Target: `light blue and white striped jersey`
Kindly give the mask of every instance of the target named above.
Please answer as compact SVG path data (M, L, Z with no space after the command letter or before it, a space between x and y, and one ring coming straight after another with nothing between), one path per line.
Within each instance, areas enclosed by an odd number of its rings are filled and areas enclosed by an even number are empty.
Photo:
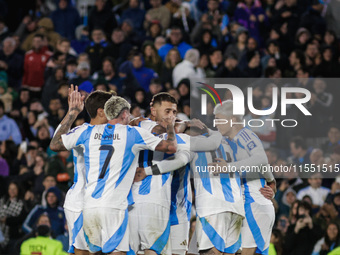
M248 128L242 128L238 133L232 140L228 140L233 151L233 155L235 164L241 165L244 169L239 170L245 170L245 167L251 164L256 165L255 160L256 158L256 162L263 162L264 166L268 161L261 141L255 133ZM263 205L272 204L271 200L267 199L260 193L260 189L266 185L266 181L263 177L261 173L257 173L248 169L248 171L242 171L242 177L243 191L245 203L249 203L256 202ZM246 162L242 164L242 160L248 159L251 157L255 157L253 162Z
M217 150L213 151L192 153L191 167L194 175L196 211L199 217L204 217L215 214L225 212L232 212L244 216L244 205L242 195L240 178L239 173L226 173L216 174L209 172L207 167L209 163L215 162L215 158L222 158L228 162L232 162L232 151L227 141L223 140Z
M172 173L166 173L161 175L152 175L148 176L140 182L134 182L132 189L132 194L134 203L148 203L157 204L169 209L170 211L171 199L171 191ZM146 150L140 152L138 158L138 166L144 168L155 164L173 155L161 152L155 151ZM159 124L155 122L150 120L146 120L139 123L139 126L144 129L151 134L152 128ZM176 134L177 144L177 149L186 143ZM167 133L158 136L160 137L158 138L166 140L167 138Z
M90 126L78 127L72 130L67 134L63 136L63 143L67 149L71 149L80 146L84 148L84 154L86 178L86 183L84 199L84 208L89 208L106 207L125 210L128 205L127 198L131 188L135 174L138 157L136 157L139 151L147 149L154 150L161 140L143 129L119 124L114 125L110 124Z
M84 194L85 185L86 181L85 176L85 168L84 151L83 147L77 146L72 151L73 155L74 167L74 179L73 184L68 191L65 197L64 208L74 212L81 212L83 208ZM83 126L87 128L89 124L85 122L81 127ZM65 137L63 134L62 138Z
M171 198L170 221L171 225L176 225L184 223L190 221L192 202L192 193L190 181L190 164L187 165L173 172L173 176L171 186ZM178 144L176 154L183 150L190 151L190 136L183 134L176 134Z

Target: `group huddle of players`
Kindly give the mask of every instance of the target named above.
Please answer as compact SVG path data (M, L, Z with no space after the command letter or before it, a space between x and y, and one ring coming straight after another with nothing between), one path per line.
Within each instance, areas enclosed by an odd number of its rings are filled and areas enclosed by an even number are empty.
M183 255L187 253L198 254L209 253L222 254L234 254L242 249L242 254L267 254L275 215L272 200L275 188L275 179L270 172L245 173L238 171L232 173L215 171L229 165L238 170L243 166L266 165L268 161L261 142L251 130L238 125L218 124L217 131L210 130L202 122L195 120L186 122L176 121L177 101L169 93L160 93L154 96L151 105L151 118L130 120L130 105L124 98L100 91L91 92L85 100L76 87L71 86L69 93L69 111L57 129L49 147L54 151L73 150L74 162L74 183L67 193L64 206L70 237L70 253L80 254L97 253L115 253L176 254ZM228 100L215 107L214 112L215 118L239 121L243 116L232 116L232 101ZM192 194L190 178L194 178L196 219L196 229L189 245L189 224L191 216ZM70 130L73 123L85 106L91 121Z

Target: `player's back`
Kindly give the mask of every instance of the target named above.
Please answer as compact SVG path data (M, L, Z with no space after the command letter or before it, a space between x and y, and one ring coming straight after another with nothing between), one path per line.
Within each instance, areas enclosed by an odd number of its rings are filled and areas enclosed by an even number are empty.
M126 209L127 205L127 197L131 187L135 173L137 158L135 155L142 147L146 149L146 143L141 134L141 129L119 124L113 125L107 124L105 125L90 126L79 138L77 143L84 145L84 156L86 172L86 186L84 200L84 208L105 207L120 209ZM154 140L153 144L150 148L155 148L158 142Z
M216 161L215 158L222 158L228 162L233 161L232 151L227 141L223 141L216 151L200 152L196 152L192 160L191 165L194 175L195 193L195 197L197 214L202 217L227 211L236 213L244 216L243 200L241 194L241 184L239 174L230 174L226 173L216 174L208 172L208 164Z
M272 204L272 202L264 197L259 190L267 183L259 171L259 168L247 168L242 170L242 175L243 191L244 195L245 203L251 203L255 201L260 204ZM240 130L233 140L229 140L232 149L235 156L235 161L241 161L250 157L255 150L261 151L264 150L263 146L261 141L255 133L248 128L244 128ZM265 156L263 152L260 157Z

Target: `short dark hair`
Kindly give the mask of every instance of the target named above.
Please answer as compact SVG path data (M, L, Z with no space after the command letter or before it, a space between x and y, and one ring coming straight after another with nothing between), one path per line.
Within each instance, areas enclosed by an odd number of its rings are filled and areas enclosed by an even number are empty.
M109 92L99 91L95 91L89 94L89 95L85 101L85 107L89 115L92 119L96 117L97 115L97 110L101 108L102 109L104 109L104 106L108 99L109 100L112 96L113 94Z
M156 104L161 104L163 102L169 102L177 105L178 103L177 101L173 96L166 92L162 92L160 93L159 93L153 96L152 101L152 106L154 106Z
M294 52L296 56L296 58L298 58L300 62L301 65L305 65L305 56L303 51L299 49L294 50L291 52Z
M293 137L290 142L295 144L296 149L297 148L301 148L305 150L307 149L307 146L304 139L302 137L298 136L297 137Z
M59 60L57 59L61 56L65 56L65 54L59 51L58 51L54 53L52 57L54 60Z
M38 37L42 39L43 40L45 36L42 34L37 33L37 34L34 35L34 38Z
M276 67L267 67L265 70L265 77L269 77L275 74L276 72L276 71L280 70Z

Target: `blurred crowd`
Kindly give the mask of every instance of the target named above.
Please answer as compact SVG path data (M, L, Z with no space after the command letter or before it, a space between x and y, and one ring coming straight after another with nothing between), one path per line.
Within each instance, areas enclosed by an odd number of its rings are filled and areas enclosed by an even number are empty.
M50 230L39 228L45 233L62 242L65 252L68 246L68 233L62 206L65 193L72 184L73 176L73 158L71 152L52 152L48 146L55 130L67 111L68 88L70 84L78 85L80 92L86 95L95 90L115 91L132 103L131 112L132 117L149 116L151 96L166 90L178 100L178 117L184 120L197 117L190 104L190 79L219 78L258 78L257 82L250 83L253 89L253 101L255 109L266 109L271 106L274 87L294 86L305 88L312 92L311 100L305 106L313 116L304 116L298 108L288 107L285 119L296 119L300 124L294 128L284 128L280 125L266 125L253 129L263 142L271 166L294 165L309 169L312 165L326 169L326 173L301 176L297 171L275 172L278 183L278 191L275 197L277 217L277 222L273 231L270 254L332 254L340 244L340 179L335 172L340 162L340 116L338 112L340 91L335 78L339 76L340 1L334 0L174 0L56 0L14 1L0 0L0 195L0 254L19 254L21 245L27 239L35 236L40 225L49 226ZM85 110L75 122L74 127L90 120ZM275 116L258 116L248 113L244 118L283 118L279 111ZM301 93L289 93L288 98L302 98ZM213 113L213 104L209 101L207 113ZM223 99L233 98L227 92ZM288 81L282 78L295 78ZM333 169L333 174L326 175Z

